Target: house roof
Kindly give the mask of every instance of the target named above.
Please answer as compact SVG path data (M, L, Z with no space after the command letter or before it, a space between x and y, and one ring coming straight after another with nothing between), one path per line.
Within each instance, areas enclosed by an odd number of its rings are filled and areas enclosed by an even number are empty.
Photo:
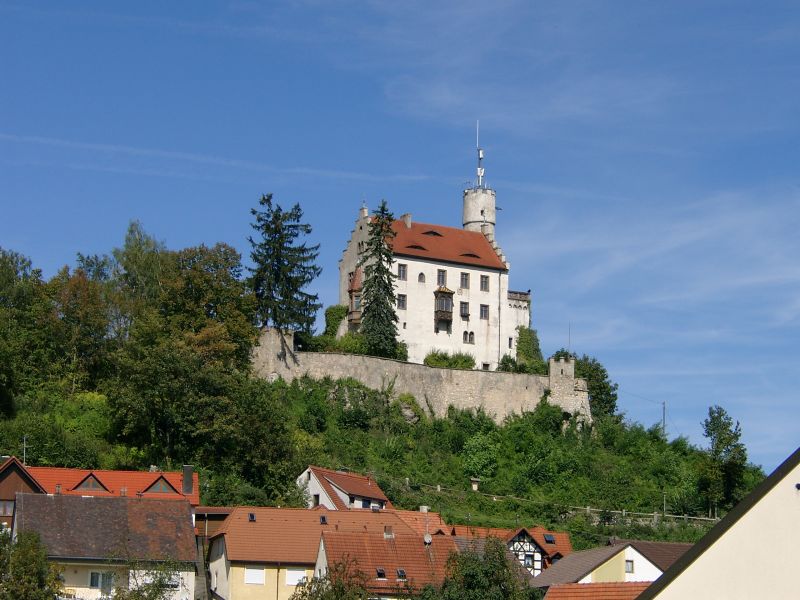
M41 485L47 493L56 493L56 486L60 484L60 495L87 495L104 497L120 496L124 487L126 496L133 497L140 495L146 498L170 500L187 500L194 506L199 505L199 480L196 471L192 476L192 493L187 495L182 494L183 473L179 472L165 472L75 469L71 468L28 466L27 470ZM167 482L174 492L147 492L161 477ZM105 489L75 489L90 476L93 476Z
M439 513L429 511L425 512L395 509L393 512L408 525L418 533L422 535L426 533L433 535L442 534L447 535L449 532L449 527L444 521Z
M639 540L616 540L613 545L625 545L629 544L662 571L666 571L672 564L694 545L690 543L664 542L657 541Z
M66 495L16 494L15 532L34 531L38 533L50 558L94 560L161 560L168 559L181 562L195 562L195 543L190 504L185 501L180 502L122 497L101 497Z
M452 538L459 552L474 552L481 556L484 555L487 538L477 538L479 537L470 538L458 536L453 536ZM532 576L529 571L519 562L519 558L506 547L505 552L507 559L518 579L529 586Z
M479 527L460 525L454 525L450 527L451 535L469 538L497 537L507 543L521 533L526 532L545 553L551 557L557 555L564 557L573 552L571 542L568 533L548 530L539 526L523 527L514 529L500 528ZM544 539L546 534L552 536L553 542L548 542Z
M572 553L562 558L533 579L531 585L535 587L548 587L556 584L575 583L622 550L630 544L613 545L609 545Z
M469 231L458 228L414 222L407 226L403 220L398 220L391 225L396 237L389 241L395 255L399 255L454 263L505 271L507 268L485 236L481 232Z
M23 464L23 463L14 456L9 456L0 466L0 477L10 470L15 470L28 484L33 489L37 490L42 493L46 493L46 491L43 487Z
M227 557L230 561L313 565L316 561L320 536L325 531L358 532L373 532L383 534L385 526L389 525L396 534L413 534L414 530L391 511L333 511L323 508L317 510L261 507L236 507L212 538L224 536ZM254 515L255 521L250 521L250 514ZM327 524L322 524L322 516Z
M350 508L340 498L333 488L338 488L346 495L352 495L382 501L389 509L393 506L375 480L370 477L354 473L332 470L316 466L309 466L309 470L314 474L338 510L346 510Z
M641 596L641 600L649 600L654 598L672 582L676 579L696 560L708 550L731 529L757 504L800 464L800 446L792 454L730 511L692 547L673 563Z
M406 588L419 589L429 584L440 585L445 578L447 562L451 554L457 551L452 538L445 536L434 536L430 545L425 544L422 536L415 533L397 534L387 539L383 533L327 531L321 535L329 565L349 558L355 561L358 569L366 574L368 588L371 593L387 593ZM377 579L377 569L383 569L386 579ZM405 570L405 581L398 577L398 569Z
M619 582L615 583L563 584L552 586L545 595L545 600L634 600L649 586L650 582Z

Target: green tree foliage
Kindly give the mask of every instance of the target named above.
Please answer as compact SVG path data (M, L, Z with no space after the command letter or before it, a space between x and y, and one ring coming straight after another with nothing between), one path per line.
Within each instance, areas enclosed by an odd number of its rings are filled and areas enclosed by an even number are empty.
M37 534L30 532L20 532L13 542L8 531L0 532L0 600L52 600L61 589L58 570L48 563L46 552Z
M591 411L593 418L599 418L615 415L617 410L617 394L618 384L612 382L606 369L596 358L585 355L579 356L562 348L554 354L554 358L570 358L575 361L575 377L587 379L588 392Z
M113 593L114 600L172 600L176 595L175 585L180 579L180 565L171 561L156 563L133 560L126 564L127 575L120 581L116 581Z
M325 326L324 335L328 336L335 337L338 329L342 321L347 317L348 307L344 305L331 305L325 311Z
M369 232L364 252L359 261L364 269L364 280L362 294L363 309L361 331L365 338L369 354L382 357L393 358L398 356L397 326L398 318L394 307L395 303L394 281L396 277L392 269L393 256L390 244L395 235L392 229L394 218L384 199L374 213L369 225Z
M520 326L516 329L518 334L517 345L516 360L519 364L524 366L527 372L534 374L547 375L547 364L544 359L541 351L537 331L527 327Z
M476 477L484 479L493 476L497 468L498 456L498 448L491 436L483 433L477 433L468 439L465 444L462 452L465 472L469 477Z
M475 358L468 353L458 352L451 354L445 351L439 351L433 350L426 355L423 362L426 365L431 367L446 368L470 370L475 368Z
M303 290L321 273L321 268L315 264L319 247L297 242L299 238L311 233L311 226L302 222L303 213L298 203L287 211L272 202L272 194L262 196L259 202L260 208L250 209L255 221L251 227L258 233L248 238L251 245L251 257L255 266L251 270L250 284L256 296L256 315L261 326L271 325L279 330L294 329L310 332L314 324L316 311L321 307L316 294L311 294Z
M542 597L539 592L530 588L524 583L526 576L519 567L508 554L505 545L497 538L491 537L486 539L485 544L476 545L460 553L452 554L448 562L446 579L439 589L427 588L420 596L420 600L532 600Z
M708 408L708 416L702 423L704 435L710 444L703 465L701 488L708 504L709 510L720 508L729 508L742 498L747 464L747 455L745 447L741 440L741 429L738 420L735 424L724 408L716 405Z
M346 560L342 562L333 563L324 577L314 577L298 584L290 600L366 600L370 597L367 590L368 576L359 569L357 563L353 560Z

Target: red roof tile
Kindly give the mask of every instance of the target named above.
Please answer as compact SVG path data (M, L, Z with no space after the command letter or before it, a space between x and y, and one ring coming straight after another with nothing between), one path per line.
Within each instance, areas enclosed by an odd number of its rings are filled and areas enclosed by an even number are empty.
M139 497L168 500L188 500L192 506L200 505L198 473L193 472L192 494L182 495L182 482L183 476L181 472L118 471L114 470L93 470L51 467L27 467L27 471L37 480L47 493L56 493L56 486L60 484L60 493L64 495L87 495L103 497L121 496L123 487L128 497ZM83 481L92 475L106 490L74 489ZM154 483L163 478L176 492L146 492Z
M561 584L550 587L544 600L634 600L649 586L651 582L620 582L614 583Z
M414 530L391 511L333 511L323 508L317 510L259 507L236 507L213 538L224 536L228 560L244 562L275 563L313 565L316 561L320 537L324 531L357 532L371 532L383 534L386 524L397 534L413 534ZM325 517L327 524L321 524L321 517ZM251 512L255 518L254 522L249 520Z
M444 521L439 513L429 511L425 513L417 511L401 510L392 510L395 514L418 533L423 535L427 533L434 535L440 534L449 535L449 527Z
M507 267L500 259L497 253L482 233L451 227L412 222L409 228L402 219L391 224L396 236L390 241L394 254L481 267L505 271Z
M372 593L390 593L407 588L419 589L429 584L439 586L446 575L447 560L457 549L451 537L434 536L430 545L425 544L422 536L415 534L396 534L388 538L381 533L354 533L327 531L321 534L329 566L335 562L342 562L348 559L355 561L357 568L367 576L368 590ZM385 578L378 579L378 570L382 568ZM399 577L398 569L405 571L405 580Z
M523 531L527 532L534 540L538 546L544 550L550 558L558 553L563 557L573 552L568 533L548 530L538 526L513 529L481 527L459 525L455 525L450 528L451 535L468 538L475 538L496 537L507 543ZM545 539L545 534L553 535L554 543L548 543Z
M318 480L329 496L338 510L345 510L349 508L341 499L331 486L341 489L345 494L383 501L387 508L392 508L391 503L380 488L375 480L367 476L348 472L337 471L315 466L308 467Z

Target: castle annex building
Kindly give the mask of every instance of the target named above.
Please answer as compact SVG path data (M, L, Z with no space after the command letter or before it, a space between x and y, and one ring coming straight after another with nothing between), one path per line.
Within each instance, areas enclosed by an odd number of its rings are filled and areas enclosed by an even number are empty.
M475 187L463 191L463 229L413 221L409 213L393 223L394 239L390 241L393 252L399 339L408 346L408 361L420 363L430 351L463 352L472 355L482 370L494 370L504 354L516 355L517 327L530 325L530 293L509 290L509 264L495 239L496 209L496 192L484 185L481 163L484 154L479 150L478 182ZM358 329L361 319L361 291L364 274L359 262L368 237L369 212L363 206L340 262L339 303L348 306L348 316L339 333Z

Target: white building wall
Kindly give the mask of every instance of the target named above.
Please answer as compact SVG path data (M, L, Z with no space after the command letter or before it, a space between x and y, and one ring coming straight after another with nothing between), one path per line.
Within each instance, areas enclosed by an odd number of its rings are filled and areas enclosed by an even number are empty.
M625 548L624 560L633 562L634 573L625 573L625 582L647 582L654 581L663 573L660 569L644 556L631 546Z
M218 596L224 600L230 600L230 564L227 560L225 549L224 537L221 536L214 539L209 550L208 567L210 575L209 584L211 588Z
M472 266L441 262L413 257L394 256L393 273L398 274L398 263L407 266L407 280L395 280L396 294L406 294L406 309L397 309L399 339L407 345L410 362L421 363L431 350L469 353L475 358L476 368L481 369L485 364L493 371L504 354L516 355L517 326L530 326L530 303L508 300L509 280L508 272ZM346 306L350 304L349 285L350 277L357 269L360 247L367 241L369 217L366 210L362 209L340 261L339 303ZM434 321L435 300L434 291L439 287L437 273L441 269L447 272L446 287L453 291L453 318L449 331L440 327L438 333ZM469 303L470 319L461 319L460 302ZM480 291L480 275L489 276L489 291ZM469 275L469 289L460 287L461 272ZM489 306L489 319L480 319L480 305ZM424 275L424 282L419 281L420 274ZM471 333L475 342L469 343ZM342 327L338 330L342 333L347 330ZM464 331L468 341L464 343Z
M800 598L800 583L798 577L800 526L800 464L796 464L754 505L662 590L653 597L659 600L683 600L687 598L738 600L747 600L755 598Z
M331 510L336 510L336 507L324 488L320 483L317 477L307 468L296 480L298 487L305 488L308 494L308 508L314 508L314 496L319 494L319 504ZM347 504L347 498L343 501Z

